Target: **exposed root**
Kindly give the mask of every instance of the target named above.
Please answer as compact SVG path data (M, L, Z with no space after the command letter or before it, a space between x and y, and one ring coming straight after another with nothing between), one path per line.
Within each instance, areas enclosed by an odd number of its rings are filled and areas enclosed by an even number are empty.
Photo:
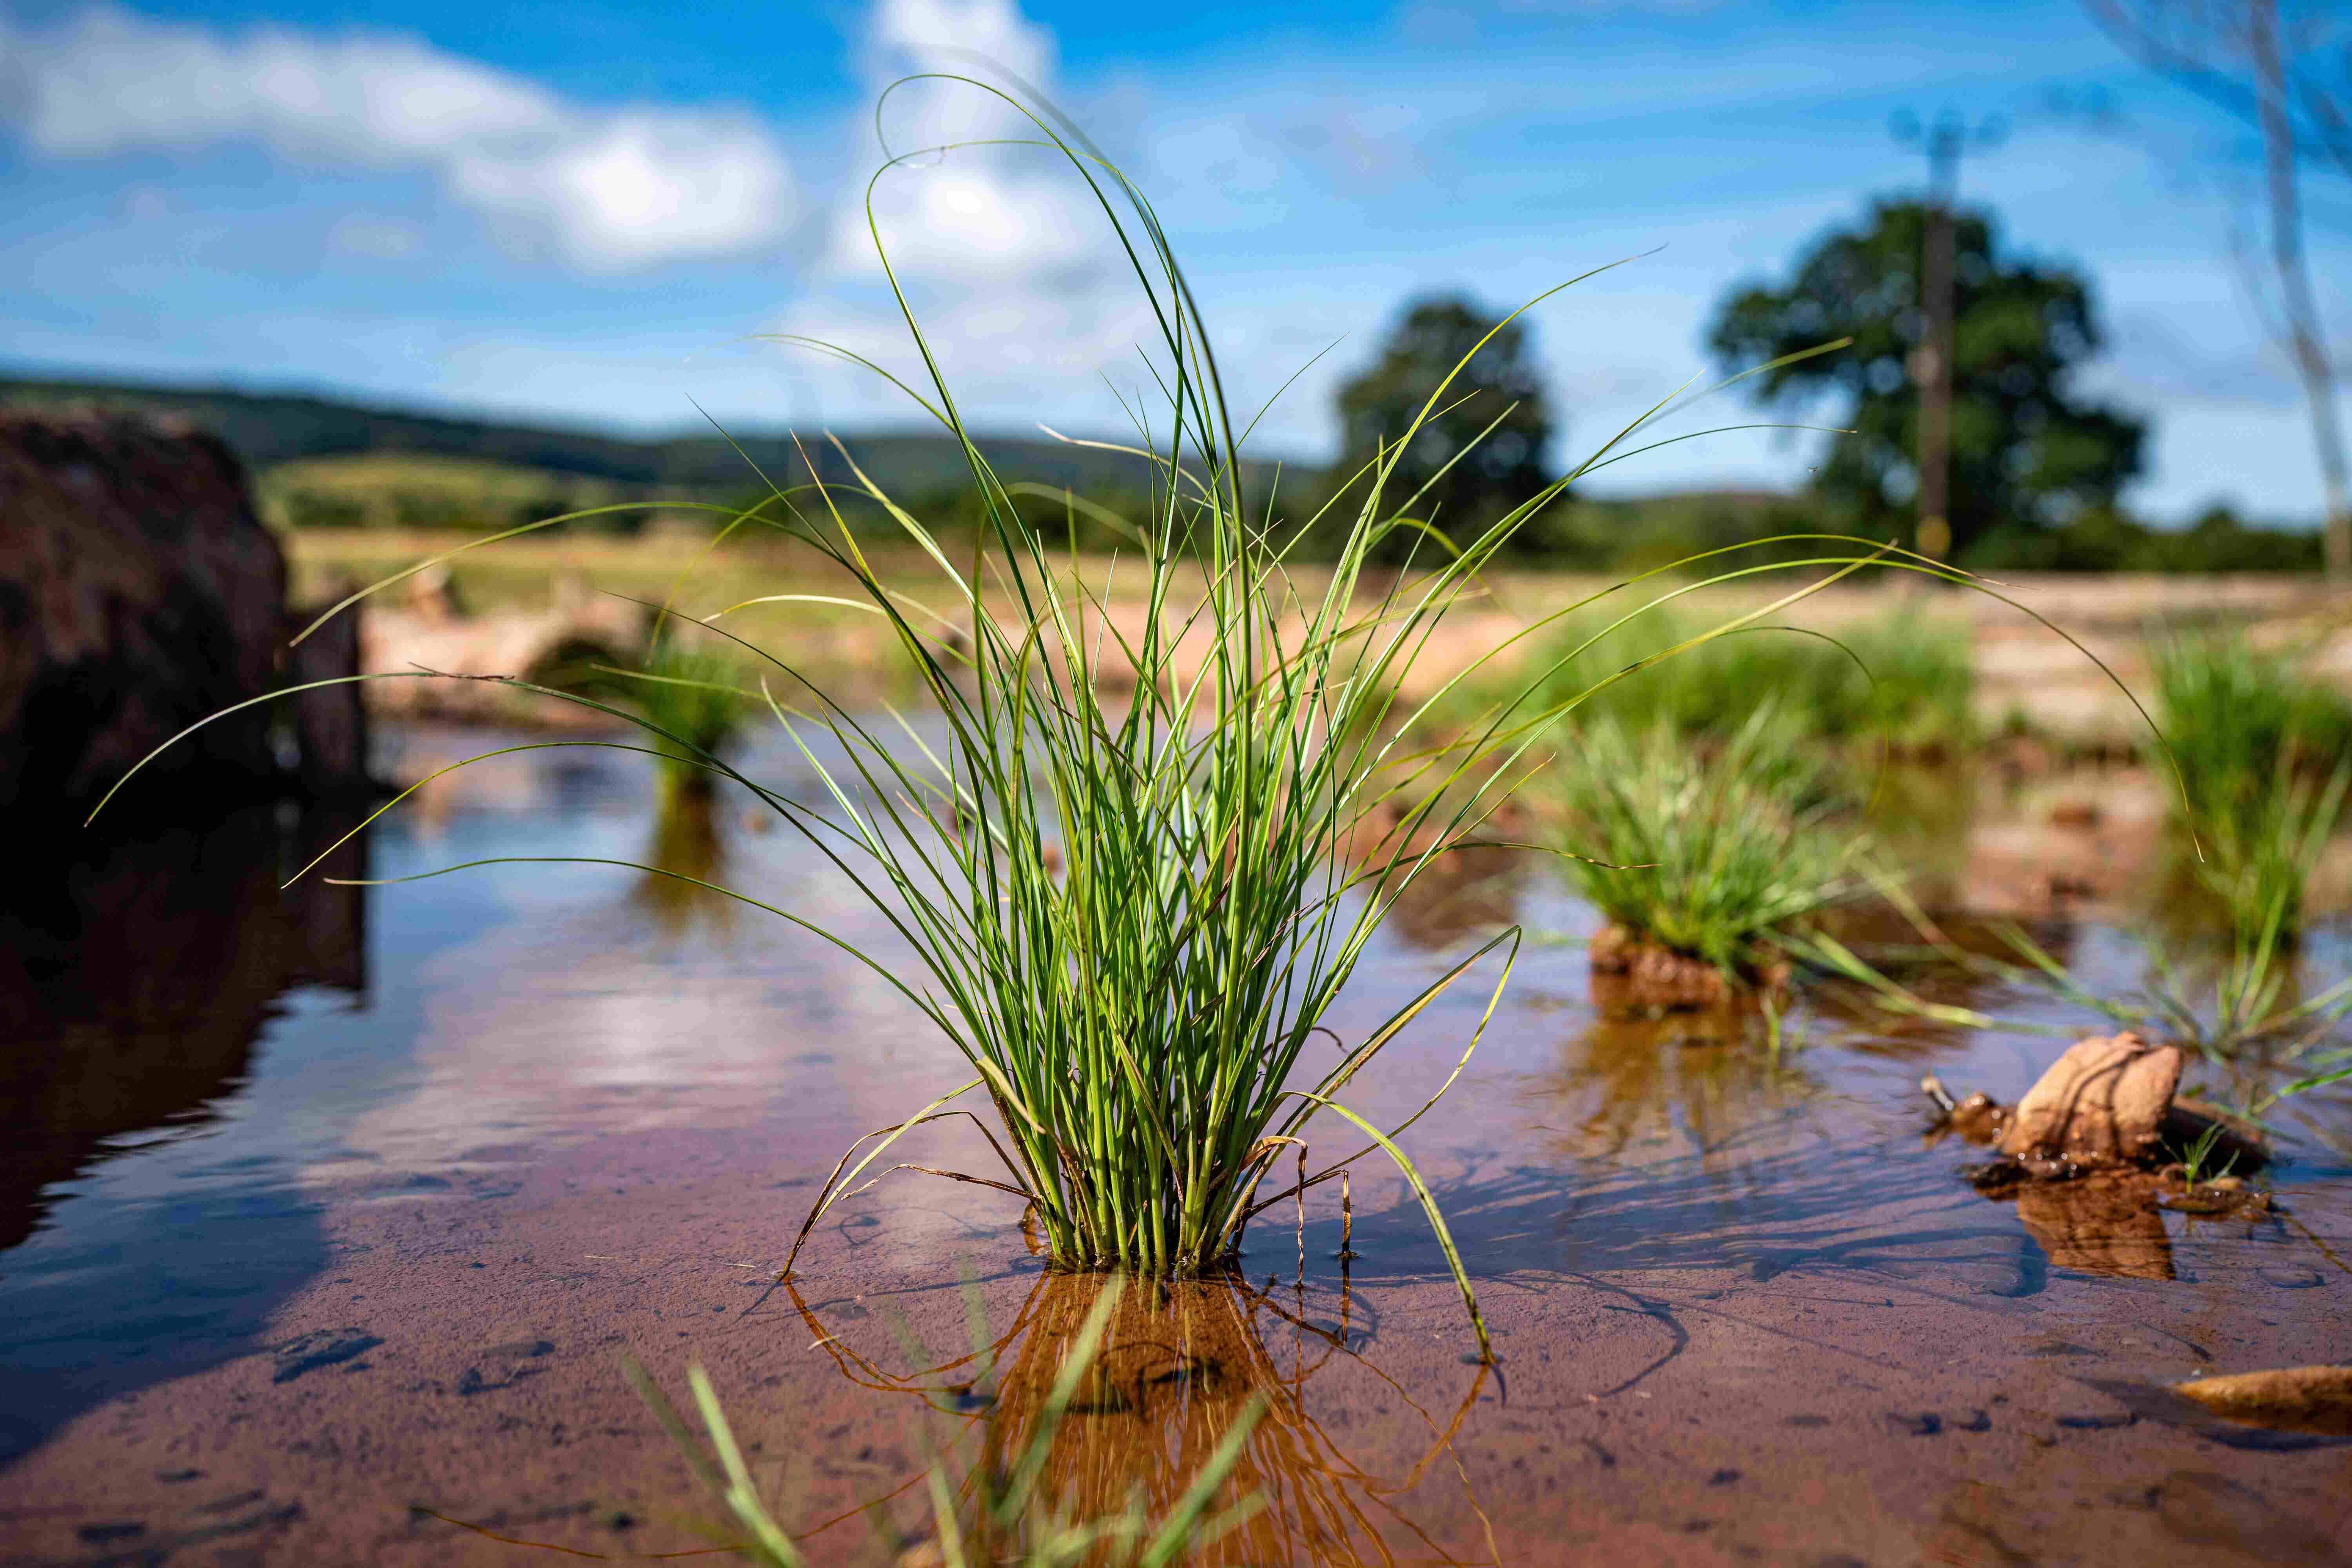
M1705 959L1676 951L1614 924L1604 927L1591 942L1588 949L1593 1000L1603 1007L1662 1007L1679 1010L1702 1010L1722 1006L1752 994L1780 993L1785 987L1790 972L1787 960L1774 952L1757 949L1730 972Z

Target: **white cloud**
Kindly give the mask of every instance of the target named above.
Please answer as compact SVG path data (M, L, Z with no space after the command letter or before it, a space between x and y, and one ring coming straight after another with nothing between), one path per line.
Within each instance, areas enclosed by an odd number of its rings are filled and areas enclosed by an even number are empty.
M986 287L1085 267L1102 257L1108 236L1098 210L1089 214L1078 182L1057 155L1043 149L1001 145L1009 140L1039 138L1037 127L1011 103L971 81L905 79L938 73L994 81L1019 91L1005 77L1050 91L1055 53L1050 35L1024 19L1010 0L878 0L862 51L864 74L875 92L890 91L881 123L890 154L916 156L884 174L873 193L873 217L894 265L904 274ZM848 276L879 277L880 266L864 204L854 200L837 216L826 257L831 268Z
M39 32L13 28L0 16L0 117L33 153L58 159L257 142L285 156L374 169L430 171L449 195L520 240L550 239L566 258L589 268L625 267L742 250L780 237L792 219L792 175L774 137L750 114L727 109L599 108L569 103L539 84L394 33L356 32L330 37L265 26L236 36L100 5Z
M1042 89L1049 87L1057 55L1050 32L1024 19L1013 0L877 0L862 52L863 73L879 88L908 76L936 72L1002 81L1003 74ZM894 96L893 133L914 137L911 145L931 145L1025 131L1027 120L996 96L951 82L912 82Z
M1017 410L1025 418L1066 416L1084 409L1097 426L1117 412L1103 403L1098 370L1122 363L1134 379L1136 347L1157 337L1148 303L1097 201L1062 156L1049 148L968 144L1041 137L1037 127L1011 104L969 81L913 80L890 91L882 121L889 155L922 154L885 173L872 190L872 229L861 180L829 222L819 271L826 285L786 312L784 331L826 341L897 368L910 369L911 344L883 281L876 230L960 401L982 416ZM878 0L860 50L861 70L876 93L908 77L934 71L1054 92L1054 39L1007 0ZM871 380L826 371L828 406L910 412Z

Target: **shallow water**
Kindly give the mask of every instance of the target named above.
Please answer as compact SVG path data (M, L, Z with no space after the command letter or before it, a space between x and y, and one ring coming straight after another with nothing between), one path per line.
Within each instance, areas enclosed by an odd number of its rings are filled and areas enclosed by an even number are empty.
M782 1494L820 1563L890 1560L859 1508L880 1498L900 1531L925 1515L912 1481L936 1444L967 1465L1017 1452L1035 1431L1047 1371L1100 1282L1044 1276L998 1194L899 1174L827 1219L788 1289L773 1274L808 1200L846 1143L961 1081L953 1054L853 959L747 910L614 865L503 866L371 890L273 884L348 824L261 814L132 847L43 886L6 924L0 995L13 1044L0 1212L0 1562L482 1563L691 1551L703 1500L619 1368L627 1352L675 1393L689 1363L705 1365ZM1262 1407L1238 1475L1267 1505L1207 1557L1215 1562L2328 1562L2352 1557L2352 1446L2227 1424L2168 1400L2159 1385L2194 1374L2345 1359L2352 1311L2352 1105L2313 1101L2273 1180L2284 1214L2252 1222L1989 1203L1955 1176L1969 1151L1921 1138L1920 1074L2013 1099L2064 1037L1857 1020L1830 1000L1798 1009L1779 1051L1697 1018L1607 1022L1590 1005L1580 949L1593 917L1538 869L1488 866L1496 875L1416 902L1381 941L1334 1026L1352 1038L1508 918L1534 931L1469 1071L1407 1138L1475 1274L1502 1361L1480 1370L1425 1219L1392 1173L1359 1166L1352 1261L1339 1263L1338 1194L1318 1192L1304 1230L1272 1212L1253 1231L1244 1282L1122 1300L1097 1376L1055 1437L1048 1489L1072 1508L1174 1495L1239 1410ZM551 750L472 769L370 832L363 870L383 879L489 856L655 857L811 915L887 963L904 949L804 846L720 811L705 832L655 824L650 781L630 758ZM1402 1118L1441 1081L1486 1004L1491 967L1451 992L1363 1085L1359 1110ZM2140 963L2117 930L2081 921L2049 932L2094 988L2128 989ZM2037 997L1977 989L1969 1003L2021 1024L2093 1024ZM946 1130L914 1158L977 1168L978 1139ZM488 742L407 731L407 767ZM804 790L787 758L765 755L756 772ZM2334 933L2315 943L2315 968L2344 966Z

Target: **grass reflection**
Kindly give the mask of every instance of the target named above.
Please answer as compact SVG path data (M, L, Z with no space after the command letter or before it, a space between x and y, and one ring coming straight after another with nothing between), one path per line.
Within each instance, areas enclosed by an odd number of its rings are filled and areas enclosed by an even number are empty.
M1492 1544L1468 1560L1447 1552L1406 1512L1406 1500L1433 1475L1450 1476L1484 1525L1452 1443L1493 1373L1482 1364L1452 1410L1433 1413L1358 1352L1364 1332L1343 1289L1337 1321L1321 1321L1234 1277L1142 1282L1105 1274L1043 1275L1007 1330L992 1338L978 1331L969 1352L907 1373L892 1373L843 1341L817 1310L793 1296L814 1335L855 1383L917 1398L962 1426L956 1440L977 1447L966 1478L1003 1474L1045 1440L1035 1494L1045 1515L1089 1520L1136 1511L1156 1518L1176 1505L1211 1465L1237 1424L1256 1414L1214 1501L1223 1510L1255 1500L1255 1510L1184 1560L1202 1566L1290 1563L1338 1568L1494 1562ZM1339 1404L1398 1402L1420 1418L1430 1436L1426 1447L1401 1475L1380 1476L1349 1457L1315 1413L1308 1385L1315 1381ZM1115 1292L1099 1347L1056 1424L1052 1394L1107 1292ZM1013 1560L1026 1548L1018 1525L988 1535L984 1517L969 1540L976 1562ZM908 1360L929 1359L910 1341Z
M645 868L632 888L630 901L670 938L682 938L701 931L722 936L733 930L740 909L737 900L716 889L724 879L728 854L709 792L667 791L663 791L645 857Z
M1798 1026L1784 1020L1777 1038L1771 1017L1751 998L1712 1008L1603 1017L1564 1043L1554 1068L1536 1078L1531 1091L1544 1104L1539 1118L1556 1152L1576 1158L1612 1158L1646 1146L1672 1145L1710 1152L1774 1121L1821 1091L1822 1085L1797 1057Z

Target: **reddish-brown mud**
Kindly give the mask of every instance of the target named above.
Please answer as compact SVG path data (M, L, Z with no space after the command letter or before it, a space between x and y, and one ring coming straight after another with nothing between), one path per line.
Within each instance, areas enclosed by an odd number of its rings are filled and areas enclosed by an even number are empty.
M0 1260L0 1353L26 1448L0 1476L0 1563L485 1564L689 1552L710 1507L621 1373L625 1352L676 1394L689 1363L706 1366L790 1521L819 1563L888 1562L926 1519L915 1480L936 1443L960 1466L1015 1451L1034 1429L1041 1381L1101 1281L1045 1277L995 1194L901 1174L828 1217L788 1288L773 1273L814 1189L846 1143L958 1082L954 1057L854 960L744 913L728 922L645 902L630 872L577 866L473 873L374 894L372 1003L358 1014L301 1001L264 1034L252 1068L186 1136L119 1152L45 1197L45 1230ZM1130 1293L1080 1409L1056 1439L1050 1489L1074 1506L1174 1492L1239 1408L1264 1404L1237 1476L1267 1507L1209 1563L2352 1563L2352 1443L2224 1417L2171 1391L2200 1376L2338 1362L2352 1332L2352 1175L2344 1102L2319 1100L2274 1177L2277 1210L2212 1216L2143 1208L2128 1232L1984 1199L1958 1176L1966 1151L1920 1141L1923 1070L2014 1100L2049 1058L2045 1038L1922 1025L1862 1029L1800 998L1779 1048L1706 1015L1608 1022L1590 1007L1580 945L1531 945L1468 1073L1407 1139L1474 1273L1500 1362L1482 1369L1418 1205L1373 1161L1357 1166L1353 1263L1339 1264L1338 1194L1318 1190L1303 1238L1268 1215L1250 1235L1244 1284ZM380 877L488 853L633 855L656 842L635 776L577 778L542 763L487 811L460 795L375 848ZM904 950L784 837L728 832L693 851L904 969ZM1488 1003L1484 969L1444 995L1361 1086L1364 1115L1400 1120L1440 1082ZM1332 1026L1349 1041L1467 951L1441 921L1429 949L1384 939ZM1594 917L1534 875L1507 887L1517 920L1575 938ZM978 1140L950 1131L923 1147L924 1163L971 1163ZM2026 998L1974 994L1971 1004L2051 1021ZM880 1499L899 1539L880 1543L858 1510ZM971 1363L973 1300L993 1368Z

